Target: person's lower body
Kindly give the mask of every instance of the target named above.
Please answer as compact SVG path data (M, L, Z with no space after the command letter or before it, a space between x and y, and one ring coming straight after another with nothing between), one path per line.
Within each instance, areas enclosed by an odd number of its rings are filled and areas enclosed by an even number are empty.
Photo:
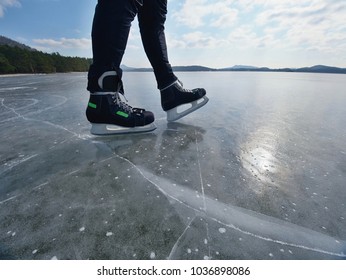
M138 17L141 36L145 52L153 68L154 72L161 95L161 103L163 110L167 112L167 121L174 121L179 119L196 110L204 105L208 102L208 98L204 96L207 92L203 89L199 88L192 90L187 90L182 87L182 84L174 74L168 58L167 46L164 31L164 27L167 11L167 0L144 0L144 4L139 10ZM178 107L184 104L190 104L190 107L178 113Z
M140 132L150 131L156 128L153 123L154 121L154 113L140 108L133 108L120 98L124 93L122 82L122 72L120 65L126 47L132 20L133 21L138 12L139 4L136 0L99 0L95 10L92 32L93 64L90 66L88 74L88 84L87 88L90 92L90 96L86 112L87 118L92 125L91 133L96 135Z
M123 74L120 65L126 47L132 20L138 15L140 30L144 49L153 68L158 87L161 92L161 101L163 110L170 111L181 104L193 102L198 99L204 98L207 102L204 89L197 89L189 91L176 86L178 79L174 74L168 58L164 29L167 11L167 0L99 0L95 12L92 31L93 63L90 67L88 74L88 89L90 93L90 98L87 109L87 119L98 129L91 129L96 134L104 134L137 131L149 131L154 129L153 123L154 119L153 113L142 109L133 108L120 100L120 95L124 93L121 79ZM102 133L107 124L116 125L121 129L107 129ZM125 105L126 112L122 111ZM174 120L180 117L168 119Z

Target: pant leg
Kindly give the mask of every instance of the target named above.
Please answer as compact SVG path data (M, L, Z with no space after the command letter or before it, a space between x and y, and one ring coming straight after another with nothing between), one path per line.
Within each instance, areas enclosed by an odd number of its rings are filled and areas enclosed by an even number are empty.
M135 0L99 0L95 10L92 29L93 64L90 66L88 76L88 90L92 92L98 90L97 79L105 72L111 70L116 70L120 79L122 72L120 68L121 61L123 57L127 43L131 24L138 11L138 7L140 3Z
M164 30L165 29L164 24L166 20L167 10L167 0L144 0L142 5L138 11L138 18L141 36L145 52L153 68L158 85L158 88L161 89L174 82L177 78L174 74L171 66L169 62L166 42Z

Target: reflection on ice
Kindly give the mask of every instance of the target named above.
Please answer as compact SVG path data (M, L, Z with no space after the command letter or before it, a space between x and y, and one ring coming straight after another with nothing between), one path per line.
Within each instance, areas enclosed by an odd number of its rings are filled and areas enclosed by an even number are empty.
M259 146L249 150L241 150L241 158L243 167L253 176L257 179L261 181L270 183L274 181L270 178L271 174L276 173L278 163L276 158L273 156L272 152L262 147Z

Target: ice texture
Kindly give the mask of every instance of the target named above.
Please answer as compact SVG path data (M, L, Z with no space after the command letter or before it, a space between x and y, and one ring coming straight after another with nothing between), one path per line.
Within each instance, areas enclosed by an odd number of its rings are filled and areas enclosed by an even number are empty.
M0 76L0 258L5 259L208 259L344 259L346 252L346 188L346 125L346 81L344 75L289 73L246 73L228 72L222 73L198 72L177 74L187 88L205 87L210 101L206 106L174 123L167 123L165 114L162 110L153 73L124 73L125 94L131 105L153 111L156 119L157 130L146 134L98 137L90 135L90 125L84 116L89 93L85 90L86 73L14 76Z

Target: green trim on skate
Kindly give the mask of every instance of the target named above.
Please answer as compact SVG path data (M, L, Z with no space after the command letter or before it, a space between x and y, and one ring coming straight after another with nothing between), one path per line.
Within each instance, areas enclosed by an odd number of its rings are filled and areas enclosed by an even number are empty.
M125 118L128 118L130 116L126 113L121 111L117 111L116 114Z
M88 106L94 109L98 108L97 107L97 105L91 102L90 103L89 101Z

